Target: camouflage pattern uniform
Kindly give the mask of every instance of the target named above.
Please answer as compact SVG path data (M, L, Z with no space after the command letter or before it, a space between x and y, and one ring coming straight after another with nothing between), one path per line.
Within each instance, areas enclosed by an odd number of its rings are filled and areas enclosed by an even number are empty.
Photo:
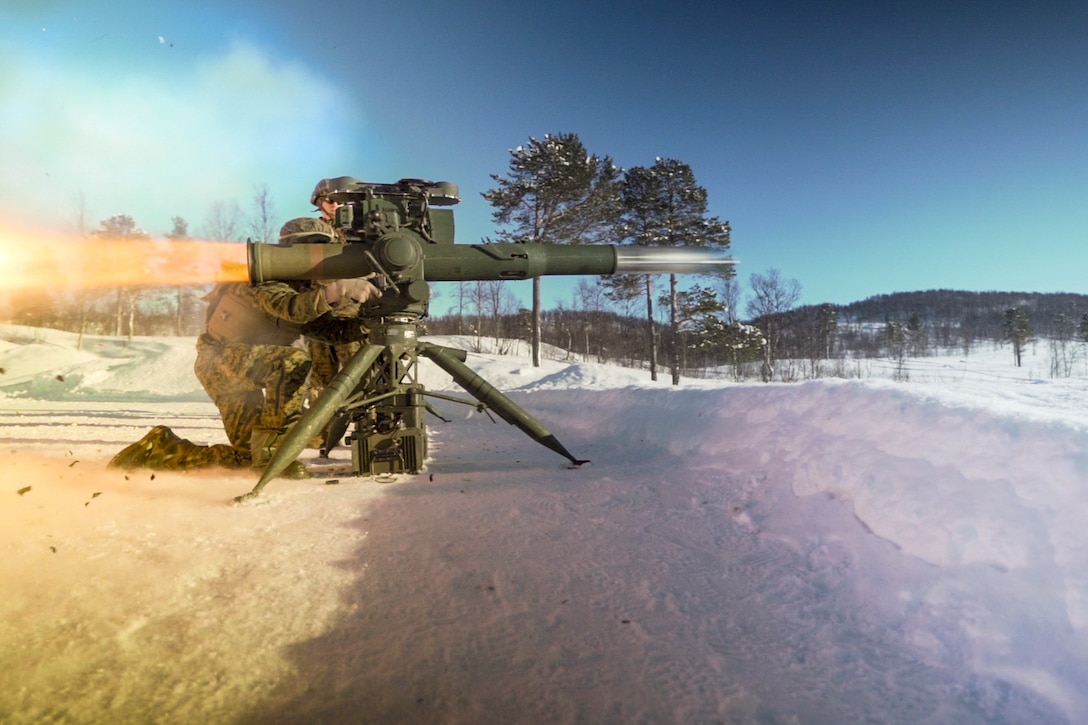
M269 282L254 286L236 283L220 285L213 293L213 302L209 310L208 329L197 341L196 375L220 411L228 438L236 449L249 451L254 467L263 467L287 428L300 417L303 409L303 387L312 366L307 352L294 344L304 332L306 326L332 310L322 289L305 282L303 290L285 282Z
M200 445L179 437L169 427L160 425L154 428L140 440L128 446L116 455L109 463L110 467L127 469L146 468L157 470L185 470L210 467L241 468L250 465L250 456L227 444Z
M362 347L363 342L355 342L339 344L331 344L310 338L307 341L307 346L312 362L307 399L312 401L317 399L323 391L342 368Z
M311 403L316 400L340 370L362 347L363 342L353 342L338 344L331 344L312 338L307 338L306 344L312 363L306 398ZM320 230L329 236L331 243L347 243L342 231L324 218L313 219ZM319 190L315 189L315 201Z
M306 282L268 282L257 285L242 283L221 283L208 296L209 305L206 332L198 338L195 374L219 410L230 445L201 446L176 436L166 426L159 426L115 456L109 466L124 468L151 468L177 470L216 466L235 468L249 465L264 468L286 430L300 417L303 406L303 387L311 368L309 354L296 344L304 334L335 343L365 339L366 328L354 319L334 316L321 284ZM306 470L296 461L285 475L303 477ZM317 220L301 220L307 228Z

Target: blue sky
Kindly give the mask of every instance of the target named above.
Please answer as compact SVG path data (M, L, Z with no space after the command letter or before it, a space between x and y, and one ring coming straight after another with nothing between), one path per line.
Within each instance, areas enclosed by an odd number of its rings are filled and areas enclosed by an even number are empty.
M248 205L258 184L269 186L279 221L310 213L309 191L320 177L350 175L377 182L416 176L459 183L464 202L457 208L458 240L466 244L494 234L490 208L480 196L507 167L510 149L546 133L576 132L590 150L628 168L668 156L688 163L709 193L711 214L731 220L740 281L773 268L801 282L803 303L847 303L876 294L927 289L1084 291L1088 238L1088 2L908 2L458 2L107 2L0 0L0 215L7 220L29 217L71 230L82 208L88 224L124 212L153 235L169 232L171 216L183 216L198 230L216 200ZM544 289L566 301L566 286L548 281Z

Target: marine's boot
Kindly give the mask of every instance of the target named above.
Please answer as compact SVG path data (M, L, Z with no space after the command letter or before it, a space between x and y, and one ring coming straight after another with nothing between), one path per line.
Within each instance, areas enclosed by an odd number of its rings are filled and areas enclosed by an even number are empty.
M253 468L258 471L263 471L269 464L286 432L284 428L259 428L255 427L250 439L250 445ZM300 461L296 460L290 463L278 477L298 480L309 478L309 473Z
M124 448L109 461L108 467L125 469L158 468L169 455L171 450L179 439L168 426L160 425L153 428L138 441Z

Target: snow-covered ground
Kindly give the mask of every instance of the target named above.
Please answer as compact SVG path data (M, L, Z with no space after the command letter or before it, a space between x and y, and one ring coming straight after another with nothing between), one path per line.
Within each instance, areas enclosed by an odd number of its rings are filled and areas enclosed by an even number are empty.
M424 475L383 480L348 478L332 469L309 481L274 480L256 502L231 504L255 482L247 472L129 473L104 468L111 455L159 422L198 442L224 442L218 418L192 374L193 339L89 339L80 352L68 333L0 325L0 590L0 722L67 722L816 723L1081 723L1088 713L1088 377L1047 379L1041 350L1017 370L1008 349L911 362L907 384L881 378L892 366L866 363L869 378L769 385L687 380L678 388L617 367L551 360L537 370L523 358L470 354L469 364L544 422L574 454L594 461L577 471L509 426L439 400L435 405L454 421L431 424L433 459ZM423 380L431 390L452 388L443 373L428 368Z

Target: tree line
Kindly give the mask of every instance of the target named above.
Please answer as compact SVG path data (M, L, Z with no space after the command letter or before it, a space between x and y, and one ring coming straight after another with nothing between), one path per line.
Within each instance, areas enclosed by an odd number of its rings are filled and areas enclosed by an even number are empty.
M1008 347L1010 366L1021 366L1024 351L1040 343L1045 346L1048 375L1062 378L1087 370L1088 295L1029 293L977 293L948 290L883 295L843 306L827 304L796 306L800 284L772 269L766 274L751 274L744 319L705 313L705 288L696 285L680 295L680 316L684 321L677 351L684 376L723 377L735 380L792 381L832 376L858 377L862 360L892 360L895 378L907 380L907 358L946 355L970 356L980 346ZM572 302L542 313L541 339L550 358L607 363L649 369L650 362L642 336L633 334L643 326L638 309L608 296L607 278L579 280ZM472 303L426 321L425 333L466 336L476 351L515 354L529 349L531 338L530 310L519 309L513 294L502 295L502 282L460 283ZM734 278L718 282L717 297L734 300L743 292ZM955 299L971 298L970 315L959 314ZM659 313L654 323L663 338L669 325L668 318Z

